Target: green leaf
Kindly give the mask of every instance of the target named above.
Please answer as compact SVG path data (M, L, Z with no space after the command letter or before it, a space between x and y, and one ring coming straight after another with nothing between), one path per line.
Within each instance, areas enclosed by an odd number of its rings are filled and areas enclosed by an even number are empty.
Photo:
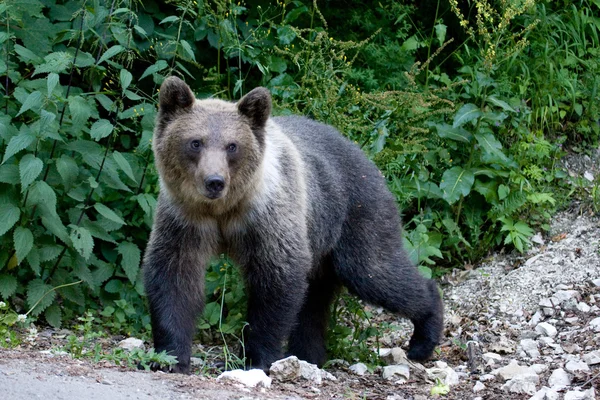
M90 131L90 136L97 141L101 139L110 135L114 127L108 120L104 119L100 119L93 124Z
M56 165L58 171L64 183L67 188L71 187L76 180L79 174L79 167L75 161L75 160L68 156L63 154L60 159L57 160Z
M118 293L122 290L123 286L122 282L120 280L116 279L112 279L106 284L104 288L107 292L112 293Z
M20 215L20 209L12 204L0 204L0 236L4 235L6 232L10 230L19 219Z
M12 185L16 185L20 183L19 169L17 165L7 164L3 164L5 165L0 165L0 182L7 183Z
M43 161L31 154L27 154L22 157L19 163L19 168L21 187L21 192L24 192L27 188L39 175L43 169Z
M30 281L27 287L27 304L29 308L36 307L31 312L32 315L37 316L52 304L56 296L56 293L52 286L47 284L41 279L35 279Z
M493 96L488 96L486 100L489 103L497 106L501 108L505 111L516 112L509 104L504 101L500 100Z
M147 68L139 79L140 80L144 78L149 75L156 73L168 67L168 63L164 60L158 60L155 64Z
M3 299L7 299L15 293L17 288L17 280L14 276L6 274L0 274L0 294Z
M503 165L512 167L516 165L515 161L508 158L502 151L502 144L495 138L493 134L489 133L482 134L475 134L475 137L483 152L482 157L483 161L490 163L502 163Z
M16 116L18 116L27 111L31 109L37 108L41 107L43 99L43 94L39 91L35 91L30 93L23 103L19 111Z
M290 44L296 37L296 33L295 32L291 27L287 25L280 26L277 30L278 37L281 44L286 45Z
M47 308L44 314L46 320L53 328L58 329L60 328L62 319L62 315L60 307L56 302Z
M92 108L85 99L80 96L69 96L69 109L71 116L71 121L74 126L81 126L86 125L88 121L92 114Z
M58 217L43 216L41 221L43 226L54 235L64 242L66 244L70 244L69 236L66 228Z
M118 253L122 255L122 267L127 276L130 281L134 284L140 267L141 256L141 252L139 248L134 243L128 242L121 242L117 248Z
M442 45L445 41L447 29L446 25L440 23L440 24L435 25L436 36L440 45Z
M61 252L63 247L58 245L48 245L50 246L45 246L41 248L40 247L39 254L40 260L41 262L45 262L54 260L58 257Z
M454 128L448 124L436 124L434 125L440 138L449 139L460 142L467 143L471 142L473 135L462 127Z
M165 23L177 22L179 19L179 17L174 15L172 15L165 18L159 22L159 25L161 25Z
M49 73L47 79L47 96L50 97L54 89L58 83L59 81L59 75L56 73Z
M94 241L92 236L86 228L80 227L74 225L70 225L72 230L70 236L70 238L76 251L86 260L90 257L94 246Z
M125 93L126 90L130 85L132 81L132 75L129 71L125 69L121 69L120 74L120 81L122 89L122 93Z
M154 212L156 205L157 202L155 197L149 194L140 194L136 196L136 198L137 202L147 215L152 216Z
M103 63L105 61L120 53L125 49L123 46L119 45L114 45L105 52L103 54L100 58L96 64L99 65Z
M124 221L112 210L108 207L102 204L98 203L97 202L94 206L94 207L100 214L110 220L123 225L126 225L125 221Z
M30 63L35 65L39 64L43 62L43 59L32 51L18 44L15 44L14 47L15 52L19 55L21 60L26 63Z
M33 247L34 239L32 232L28 229L23 227L17 227L14 232L13 237L15 250L18 262L22 262L26 257L29 253Z
M26 259L35 275L39 277L41 272L40 265L40 258L38 249L35 247L33 247L27 256Z
M191 46L187 41L182 39L180 42L185 52L189 57L189 58L195 62L196 61L194 51L193 51Z
M481 110L475 104L469 103L462 106L456 114L454 118L453 124L453 128L459 127L481 116L482 114Z
M115 161L127 176L132 180L137 183L137 181L134 174L132 169L129 163L122 154L117 151L113 151L113 157Z
M9 158L26 148L34 141L35 137L29 133L29 131L24 130L17 135L12 137L9 142L4 155L2 163L6 162Z
M527 198L529 201L535 204L550 203L551 205L555 205L556 201L556 200L551 193L533 193L529 195L528 194Z
M456 166L444 172L440 186L444 196L444 198L450 205L460 199L461 195L466 196L469 194L474 183L475 178L472 172L468 170L464 170L462 167Z
M57 216L56 206L57 202L56 194L52 188L44 181L39 180L35 182L29 189L29 193L26 204L29 207L36 205L42 209L44 213L54 217Z
M34 76L41 73L55 73L59 74L65 72L70 66L73 60L73 56L71 54L64 52L54 52L44 57L45 63L37 66L33 75Z

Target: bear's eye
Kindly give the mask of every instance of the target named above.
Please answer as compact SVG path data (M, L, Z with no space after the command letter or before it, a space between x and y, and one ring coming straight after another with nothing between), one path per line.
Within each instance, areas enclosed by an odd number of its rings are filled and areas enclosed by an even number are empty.
M202 144L200 140L194 140L190 142L190 148L195 151L197 151L201 148Z
M237 145L234 143L232 143L227 146L227 152L232 153L236 152L237 150Z

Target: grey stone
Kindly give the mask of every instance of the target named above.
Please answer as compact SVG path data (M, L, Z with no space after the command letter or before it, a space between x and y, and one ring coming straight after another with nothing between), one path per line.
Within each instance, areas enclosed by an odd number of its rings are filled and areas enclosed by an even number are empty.
M595 365L600 364L600 351L596 350L591 352L587 353L582 356L582 360L588 365Z
M553 371L548 379L548 385L551 387L565 387L570 385L572 381L568 373L562 368L558 368Z
M269 371L272 379L279 382L291 382L295 381L299 379L301 375L301 370L299 361L296 356L291 356L272 363Z
M520 345L523 350L527 355L533 359L537 358L541 355L538 349L538 344L535 340L531 339L525 339L521 340Z
M474 386L472 389L473 392L476 393L481 391L485 389L486 388L484 384L480 381L478 381Z
M545 336L551 337L555 337L557 335L557 331L555 327L552 325L546 322L541 322L536 326L535 330L541 334Z
M557 391L551 388L546 387L544 386L529 399L530 400L557 400L559 399L559 395Z
M593 387L589 389L582 392L580 391L569 391L565 393L564 400L595 400L596 396L594 388Z
M595 318L589 322L589 326L595 331L593 332L600 332L600 317L596 317L598 318Z
M410 370L409 366L404 364L405 365L392 365L383 367L382 377L387 380L395 381L397 383L403 383L407 381L410 377Z
M573 374L580 374L589 372L590 370L587 363L583 361L571 360L572 361L568 361L564 368L569 372Z
M134 349L140 349L144 350L145 349L144 342L143 340L132 337L130 337L119 342L118 346L128 351L132 351Z
M501 377L505 381L512 379L516 377L530 377L532 381L536 380L539 381L539 378L535 371L529 367L525 366L520 366L516 360L511 360L511 362L506 366L495 370L491 372L493 375L497 375Z
M363 363L358 363L349 367L349 370L353 372L355 374L361 376L363 376L368 370L367 366Z
M505 391L512 393L534 395L536 392L536 387L534 383L527 380L516 378L508 380L505 384L503 384L501 388Z
M459 378L457 373L450 367L444 362L440 361L436 361L433 368L426 369L427 377L433 381L440 380L444 383L449 386L457 385L459 382Z
M230 381L242 384L248 387L262 387L269 388L273 380L265 374L263 370L259 369L253 369L246 371L238 369L237 370L227 371L218 376L216 380L221 380Z
M591 308L589 305L583 302L579 302L576 308L580 311L586 313L590 312Z

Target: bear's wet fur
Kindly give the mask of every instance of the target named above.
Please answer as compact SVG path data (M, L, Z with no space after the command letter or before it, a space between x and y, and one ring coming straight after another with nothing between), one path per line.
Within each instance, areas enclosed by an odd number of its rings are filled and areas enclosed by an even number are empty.
M379 171L360 149L331 127L303 117L271 117L271 96L266 88L254 89L236 103L212 99L196 100L189 87L177 77L168 77L160 88L160 105L153 141L153 148L161 185L152 232L145 254L143 269L152 322L154 344L157 351L165 350L179 360L171 371L189 373L192 340L197 318L203 309L205 268L212 258L226 252L240 267L247 282L249 326L244 331L246 361L254 368L269 369L271 363L284 356L284 342L288 343L287 353L321 366L326 357L326 334L328 315L333 297L342 285L365 302L381 306L414 322L414 332L409 344L408 357L415 360L424 360L430 357L441 336L443 328L443 305L435 282L424 278L409 260L402 246L401 223L395 201Z

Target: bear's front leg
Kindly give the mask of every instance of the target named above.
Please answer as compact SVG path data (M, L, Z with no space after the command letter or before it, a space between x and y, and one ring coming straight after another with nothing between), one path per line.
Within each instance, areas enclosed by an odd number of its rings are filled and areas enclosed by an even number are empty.
M306 251L273 247L270 251L270 255L259 250L257 256L246 266L245 270L248 286L248 324L244 332L244 346L247 365L253 368L261 369L267 372L273 362L283 358L283 343L289 336L304 301L307 288L307 277L310 266Z
M151 237L145 254L143 267L145 287L149 303L155 352L165 351L170 355L176 356L178 363L170 368L170 372L189 373L192 341L195 330L196 319L204 307L204 280L205 270L209 257L209 246L210 240L201 234L202 229L189 224L182 224L171 214L159 205ZM160 366L154 363L151 368L156 371Z

